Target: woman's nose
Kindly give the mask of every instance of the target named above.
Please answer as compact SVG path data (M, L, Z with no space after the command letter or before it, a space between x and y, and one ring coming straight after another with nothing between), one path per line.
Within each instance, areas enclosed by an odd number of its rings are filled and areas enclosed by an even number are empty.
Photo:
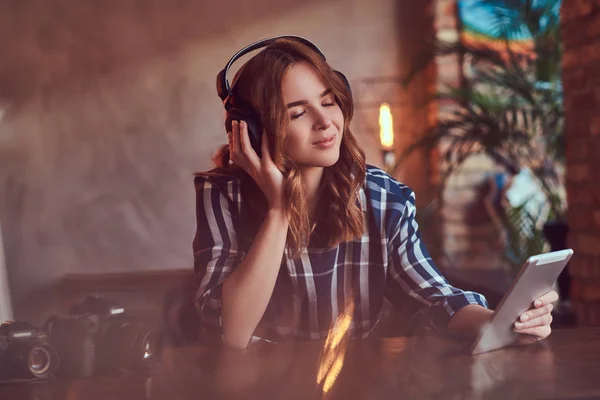
M315 125L318 130L325 130L329 128L331 126L332 122L330 117L323 110L319 110L316 114L316 118Z

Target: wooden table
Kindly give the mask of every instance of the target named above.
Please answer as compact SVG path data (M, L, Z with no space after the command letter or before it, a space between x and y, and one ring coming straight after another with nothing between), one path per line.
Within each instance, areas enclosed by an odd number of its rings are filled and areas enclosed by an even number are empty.
M0 400L117 399L303 399L454 399L487 398L509 399L524 398L600 398L600 328L556 329L548 340L524 347L514 347L476 356L465 354L468 344L429 335L418 337L342 342L332 354L324 350L324 342L300 342L275 345L267 343L256 345L245 351L211 350L199 346L165 349L161 367L150 375L123 373L71 381L56 377L46 382L0 385ZM319 366L326 367L319 377ZM335 374L336 365L341 367L339 374Z

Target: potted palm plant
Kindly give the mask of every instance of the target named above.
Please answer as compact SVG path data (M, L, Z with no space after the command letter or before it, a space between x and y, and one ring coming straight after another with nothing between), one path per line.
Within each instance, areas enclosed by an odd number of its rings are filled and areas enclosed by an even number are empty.
M408 154L417 149L438 150L441 170L440 200L448 178L470 157L476 154L485 154L507 167L528 168L539 183L545 196L548 211L544 215L544 221L539 222L539 215L532 215L524 205L509 209L506 228L512 233L507 248L514 256L508 261L518 268L527 256L543 250L544 242L542 234L550 241L552 249L565 248L567 226L565 221L566 203L562 180L564 165L564 127L563 96L561 80L561 55L559 9L561 0L473 0L469 6L483 8L492 22L490 27L497 39L493 45L460 41L436 43L406 78L406 83L436 56L459 55L467 64L470 75L460 87L447 87L436 95L435 100L453 104L451 110L440 118L437 125L402 153L392 171L400 165ZM526 36L531 49L527 52L520 51L515 41ZM568 274L559 283L563 297L568 297Z

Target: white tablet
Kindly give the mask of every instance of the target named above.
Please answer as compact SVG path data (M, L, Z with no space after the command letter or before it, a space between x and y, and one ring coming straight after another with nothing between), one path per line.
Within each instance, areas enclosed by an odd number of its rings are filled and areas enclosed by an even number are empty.
M493 350L513 344L519 335L513 331L514 324L519 316L530 308L536 299L551 290L554 283L572 256L574 250L568 249L533 256L529 258L500 302L491 320L483 329L471 348L471 354L477 354Z

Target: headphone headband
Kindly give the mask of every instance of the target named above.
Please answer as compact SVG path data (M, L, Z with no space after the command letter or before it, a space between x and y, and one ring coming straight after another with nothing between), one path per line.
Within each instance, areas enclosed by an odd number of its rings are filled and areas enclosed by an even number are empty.
M255 50L269 45L279 39L293 39L309 47L315 51L326 61L326 59L324 55L318 47L307 39L299 36L289 35L283 35L260 40L248 45L235 53L227 63L225 67L217 76L217 93L223 102L231 93L231 88L227 77L229 69L236 60L248 53Z
M320 55L323 61L326 61L325 56L315 44L304 38L297 36L285 35L264 39L247 46L238 51L227 63L224 69L219 72L216 79L217 93L223 102L224 107L227 112L227 117L225 123L226 132L232 132L232 121L237 120L242 120L246 122L248 126L248 132L251 145L258 155L261 156L261 139L263 131L260 116L249 106L241 103L232 101L231 87L227 78L228 71L233 63L242 56L252 51L269 45L278 39L284 38L294 40L305 45ZM350 85L346 77L341 72L333 70L345 84L351 99L352 95ZM352 109L349 113L352 114Z

